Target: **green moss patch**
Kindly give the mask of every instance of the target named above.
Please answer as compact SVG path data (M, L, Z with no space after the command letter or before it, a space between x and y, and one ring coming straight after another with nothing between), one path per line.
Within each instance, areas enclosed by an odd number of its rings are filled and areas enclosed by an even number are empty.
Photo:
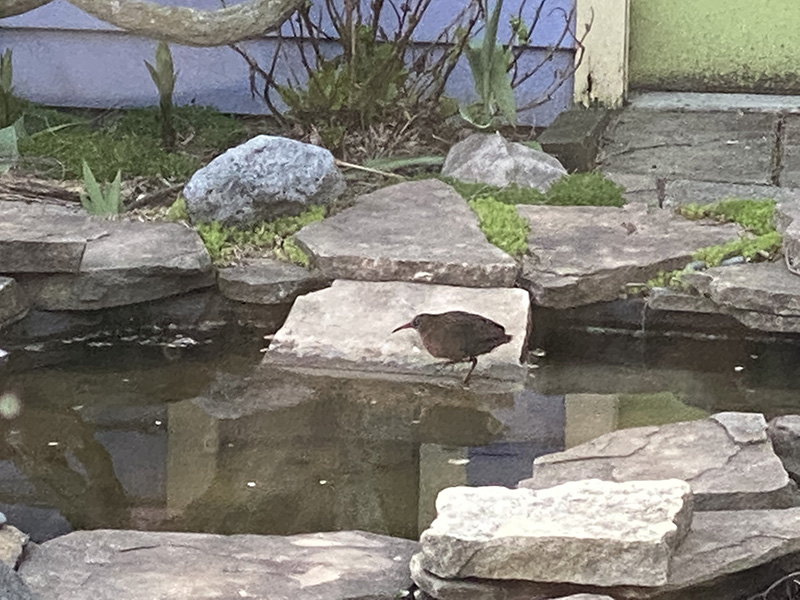
M529 223L519 215L514 206L498 201L491 197L482 196L468 201L469 205L478 217L481 229L487 237L488 241L513 256L519 256L525 253L527 249L527 238L529 231Z
M779 252L782 245L782 237L775 229L773 222L776 202L772 200L761 200L730 198L707 205L689 204L679 207L675 212L689 219L698 219L709 218L722 222L731 222L739 224L747 230L747 234L724 244L701 248L692 254L693 261L702 261L708 267L718 266L727 258L741 256L748 262L756 262L773 259ZM670 287L683 289L682 275L687 271L683 269L669 272L661 272L647 283L648 287Z
M231 226L224 226L217 222L198 224L196 228L204 243L214 263L219 266L228 264L235 260L249 256L262 255L266 252L270 252L279 258L308 267L309 258L293 239L292 235L309 223L321 220L325 217L325 208L317 205L297 216L289 217L281 217L272 221L260 223L249 228L239 228ZM176 203L171 209L173 218L182 216L186 212Z
M469 183L449 178L441 178L466 199L470 200L482 197L490 197L499 202L511 205L595 206L613 206L620 207L624 205L623 188L598 173L575 173L566 175L553 184L547 192L540 192L539 190L512 185L504 188L477 183Z

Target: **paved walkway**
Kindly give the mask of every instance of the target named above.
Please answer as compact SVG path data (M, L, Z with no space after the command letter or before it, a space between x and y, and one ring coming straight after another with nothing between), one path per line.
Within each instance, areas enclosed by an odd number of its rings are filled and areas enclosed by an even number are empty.
M728 95L720 94L653 93L632 97L630 105L613 117L604 135L599 157L600 168L626 188L631 199L664 206L687 202L708 202L724 196L786 198L800 195L800 160L800 96L761 96L741 94Z

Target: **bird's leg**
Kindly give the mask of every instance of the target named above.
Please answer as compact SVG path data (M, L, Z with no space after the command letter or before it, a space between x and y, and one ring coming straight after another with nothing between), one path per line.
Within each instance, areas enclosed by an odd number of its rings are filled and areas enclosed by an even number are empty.
M463 381L464 386L468 386L469 380L471 375L477 364L477 358L475 357L470 357L469 361L471 362L471 366L466 376Z

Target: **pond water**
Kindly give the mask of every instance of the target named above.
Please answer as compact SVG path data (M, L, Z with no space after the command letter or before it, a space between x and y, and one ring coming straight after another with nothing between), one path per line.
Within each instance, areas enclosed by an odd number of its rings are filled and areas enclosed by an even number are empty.
M619 428L697 418L721 410L759 411L772 416L800 411L800 346L795 340L771 343L734 339L672 337L638 338L631 335L560 330L540 335L526 387L502 390L361 378L303 375L261 366L262 332L235 329L184 348L159 346L134 335L109 345L94 340L14 351L0 369L0 511L38 542L80 528L132 528L234 533L285 534L354 528L416 539L433 517L436 492L451 485L511 485L530 475L533 458L570 447Z

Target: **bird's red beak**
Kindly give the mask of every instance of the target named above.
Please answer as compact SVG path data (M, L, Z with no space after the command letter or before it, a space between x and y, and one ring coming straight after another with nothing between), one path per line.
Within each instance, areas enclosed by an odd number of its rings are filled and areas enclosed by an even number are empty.
M398 327L391 332L394 333L403 329L406 329L413 328L412 322L409 322L405 324Z

